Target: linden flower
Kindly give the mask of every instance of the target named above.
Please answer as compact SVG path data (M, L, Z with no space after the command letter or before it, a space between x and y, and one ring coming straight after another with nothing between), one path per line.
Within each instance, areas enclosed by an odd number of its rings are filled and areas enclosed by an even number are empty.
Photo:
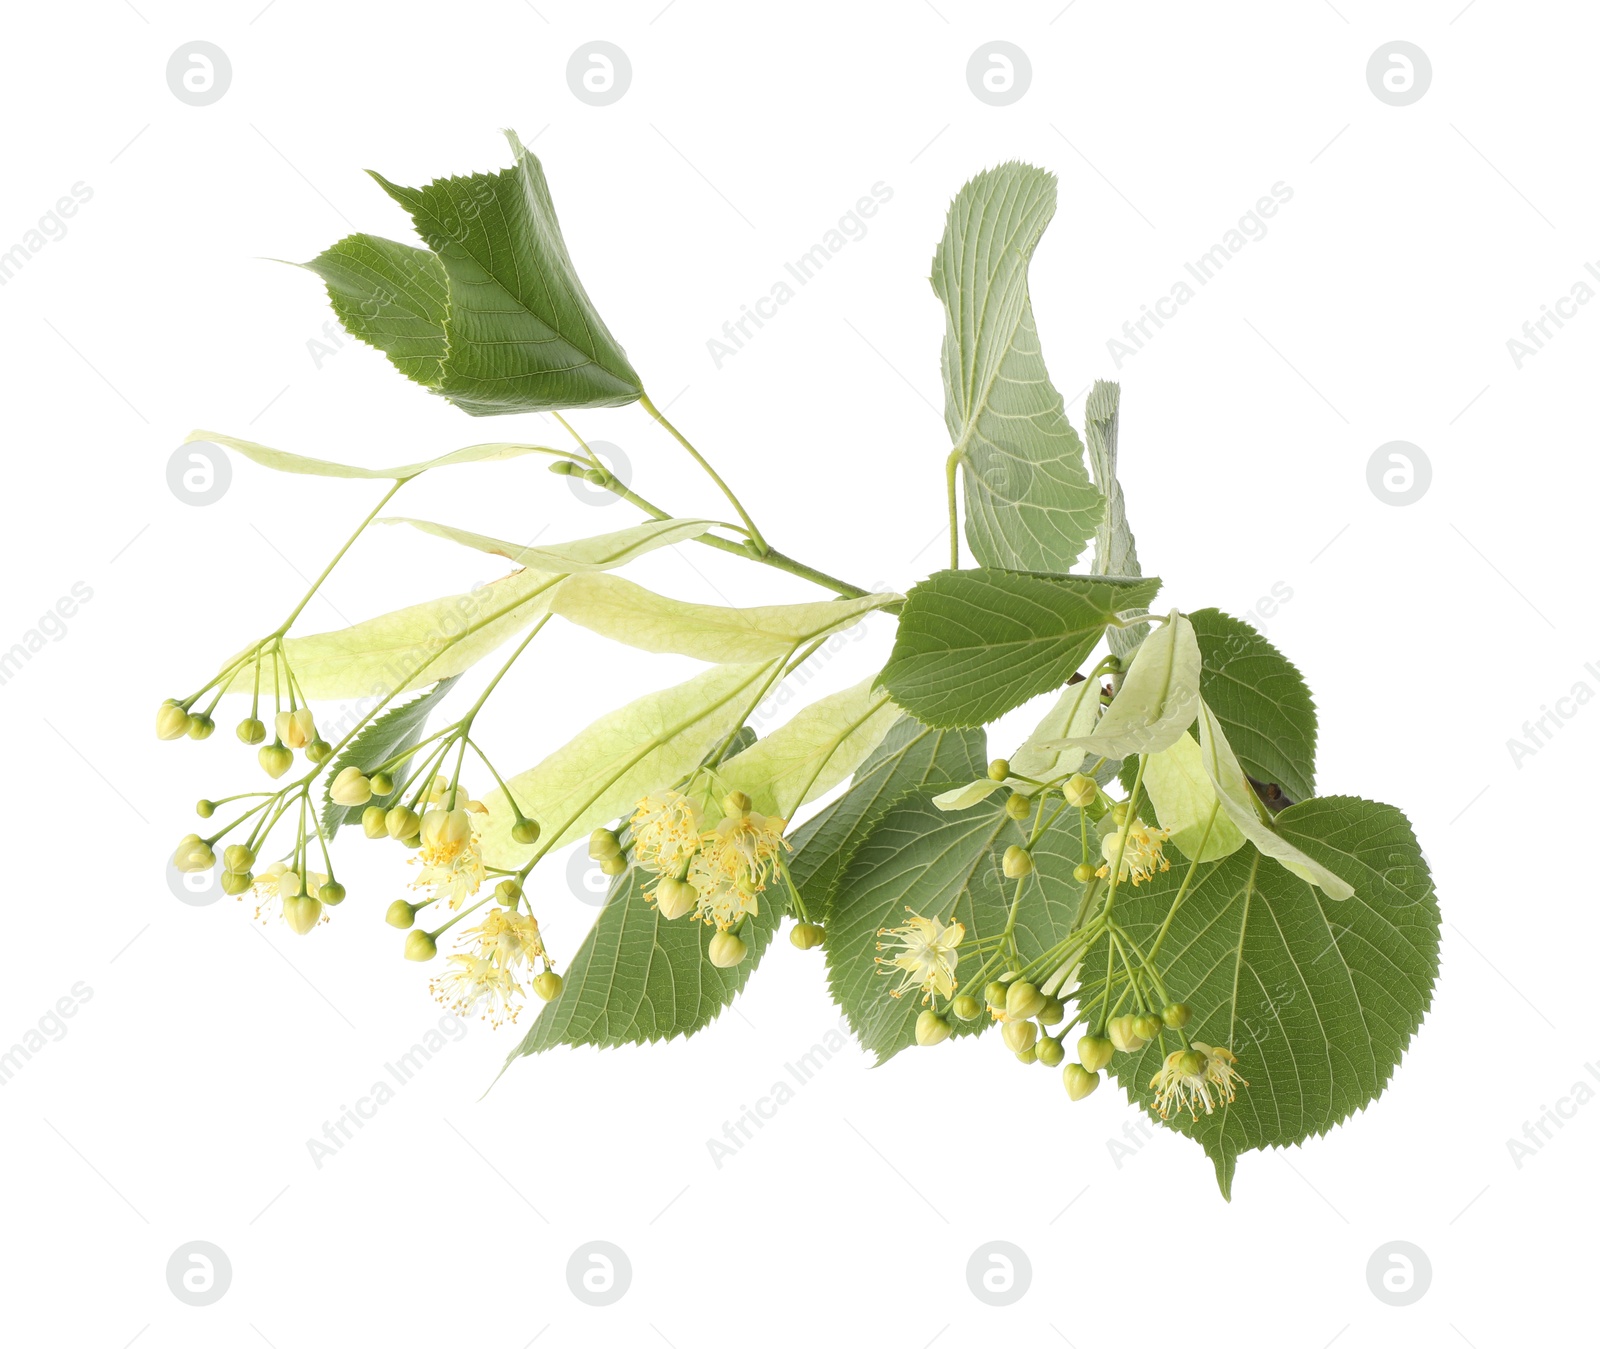
M267 925L274 915L282 917L282 900L301 894L302 877L289 869L288 863L280 859L256 874L252 886L256 904L253 918ZM304 878L304 890L311 898L319 898L320 886L328 880L327 875L308 871ZM322 921L328 921L325 913Z
M1198 1119L1198 1108L1203 1108L1208 1116L1214 1108L1210 1092L1207 1055L1197 1049L1175 1051L1167 1055L1161 1067L1151 1079L1149 1086L1156 1091L1154 1105L1161 1118L1166 1121L1177 1109L1186 1108L1194 1119Z
M420 829L421 847L416 859L421 865L413 888L432 889L434 900L447 900L451 909L459 908L464 899L478 890L486 876L477 829L478 819L488 813L482 802L469 801L466 806L452 809L431 808L423 816Z
M732 812L700 837L701 849L690 861L687 878L698 894L701 919L724 929L734 926L744 915L758 913L758 896L779 867L782 853L791 847L781 835L787 823L783 818L764 816L747 808Z
M1234 1101L1238 1087L1250 1085L1234 1071L1237 1058L1228 1049L1208 1045L1195 1040L1193 1048L1207 1056L1206 1075L1211 1084L1217 1087L1220 1096L1229 1104Z
M479 925L463 934L467 942L477 946L476 956L489 959L509 971L520 965L531 966L544 952L539 924L532 916L501 908L493 908Z
M643 797L631 818L634 861L659 874L676 874L700 847L701 811L699 805L680 793L669 789Z
M702 921L724 930L734 926L745 916L757 914L760 888L747 878L736 878L719 869L705 853L697 854L691 862L687 877L688 883L695 888L698 898L697 908Z
M1105 861L1096 874L1102 878L1108 876L1121 851L1121 865L1118 872L1119 881L1131 878L1134 885L1150 879L1157 872L1170 870L1170 864L1163 854L1162 847L1170 833L1163 829L1152 829L1136 818L1129 824L1106 834L1100 844Z
M446 972L431 981L431 990L438 1001L456 1014L464 1016L479 1008L481 1017L497 1027L509 1021L514 1022L520 1010L521 988L509 969L491 959L465 952L449 956Z
M892 929L880 929L879 935L894 938L903 948L900 954L890 957L877 957L877 963L886 967L881 973L889 973L896 969L902 971L901 983L890 991L892 996L899 997L909 988L921 988L924 1002L930 1001L934 992L947 999L953 995L959 954L956 949L964 937L964 925L953 922L947 925L936 917L929 919L916 914L907 907L911 917L903 927ZM878 943L878 950L886 949L885 943Z

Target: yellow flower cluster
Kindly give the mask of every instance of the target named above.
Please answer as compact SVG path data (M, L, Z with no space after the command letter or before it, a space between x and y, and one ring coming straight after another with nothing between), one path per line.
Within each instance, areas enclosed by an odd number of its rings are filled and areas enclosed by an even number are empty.
M701 920L725 932L758 911L758 896L780 870L782 855L791 847L783 837L786 820L754 811L749 796L737 791L724 798L725 815L713 826L705 829L702 807L683 794L669 789L643 798L631 819L634 861L660 878L648 894L664 917L672 920L693 910Z
M468 946L448 958L445 972L430 982L435 997L458 1015L467 1015L476 1009L495 1027L517 1018L523 991L517 977L519 973L531 974L535 961L545 956L537 919L513 909L494 907L478 926L463 933Z

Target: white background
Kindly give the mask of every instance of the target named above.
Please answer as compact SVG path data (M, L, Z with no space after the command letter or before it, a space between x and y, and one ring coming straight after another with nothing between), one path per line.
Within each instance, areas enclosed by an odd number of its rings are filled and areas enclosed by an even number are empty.
M7 491L0 648L81 582L93 596L5 686L8 875L0 1047L22 1038L79 982L93 994L1 1090L3 1338L22 1345L676 1345L1035 1342L1107 1347L1171 1329L1193 1344L1499 1346L1589 1325L1598 1104L1584 1106L1519 1166L1507 1145L1600 1059L1592 1023L1594 704L1517 766L1506 741L1579 681L1600 690L1593 579L1595 305L1517 366L1506 343L1598 261L1593 17L1583 6L1304 0L1236 6L1021 3L461 3L446 5L104 3L8 12L0 102L8 134L0 249L10 248L80 181L93 197L0 287ZM471 422L355 344L316 353L328 312L315 279L263 259L304 260L353 228L409 239L406 219L360 170L407 183L509 163L497 127L517 127L543 160L583 279L655 397L729 476L777 545L864 584L903 588L940 563L944 440L937 355L943 317L925 279L948 199L975 170L1015 156L1059 174L1061 207L1031 274L1046 354L1075 424L1091 378L1123 380L1123 477L1142 558L1176 605L1248 613L1277 585L1293 598L1259 623L1306 672L1321 707L1320 786L1402 805L1432 860L1446 921L1433 1009L1382 1101L1322 1141L1241 1160L1230 1206L1192 1143L1166 1135L1116 1153L1134 1112L1109 1089L1072 1107L1053 1072L1020 1069L991 1041L904 1056L877 1073L852 1045L718 1169L706 1146L835 1023L817 956L777 945L734 1012L688 1043L521 1061L479 1099L520 1032L473 1025L319 1170L306 1144L441 1015L380 915L407 879L395 849L342 846L351 899L309 939L252 924L246 903L179 904L162 873L195 799L257 785L230 708L211 742L156 743L153 710L279 618L376 494L370 485L278 477L242 462L221 501L196 509L168 490L166 462L192 426L371 465L426 457L475 440L559 435L538 417ZM491 707L500 760L521 769L608 707L693 669L562 632ZM508 537L571 538L632 522L625 504L596 510L528 461L435 474L396 507ZM492 561L428 538L375 531L304 616L312 630L490 579ZM881 180L893 200L745 349L716 369L706 342ZM1280 181L1294 192L1268 229L1118 370L1106 344ZM684 514L718 508L679 450L630 409L582 416L582 430L626 449L641 490ZM635 570L672 594L745 603L809 596L794 579L686 545ZM1022 1247L1034 1271L1028 1294L997 1310L968 1291L967 1259L990 1239ZM194 1239L221 1246L233 1265L226 1296L196 1309L168 1291L167 1258ZM612 106L587 106L568 89L567 59L593 38L627 51L632 85ZM568 1256L591 1239L620 1246L633 1269L622 1300L596 1309L569 1291ZM168 91L168 57L195 38L221 46L233 66L227 94L199 108ZM1434 71L1424 98L1395 108L1368 89L1368 57L1397 38L1422 47ZM968 57L997 38L1029 54L1032 84L1011 106L987 106L967 86ZM1397 508L1368 489L1368 458L1391 439L1419 445L1434 475L1421 501ZM1396 1239L1426 1252L1432 1283L1412 1306L1392 1307L1369 1290L1368 1259ZM592 918L557 858L532 893L553 949L571 952ZM827 666L830 688L869 674L888 646L886 622ZM996 753L1020 739L1026 709L993 736Z

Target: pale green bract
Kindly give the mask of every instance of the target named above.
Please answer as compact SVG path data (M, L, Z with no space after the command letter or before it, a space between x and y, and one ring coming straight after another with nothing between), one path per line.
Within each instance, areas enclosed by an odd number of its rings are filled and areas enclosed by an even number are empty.
M540 547L531 544L523 546L438 523L406 517L384 517L376 523L408 526L488 554L503 557L518 565L555 573L591 572L620 567L653 550L698 537L714 526L714 521L694 519L653 520L615 532L567 543Z
M332 478L408 480L432 469L457 464L509 459L532 453L550 453L545 447L529 444L492 442L468 446L433 459L388 468L372 469L301 456L216 432L194 430L186 438L184 444L199 442L213 443L228 448L265 467L282 472Z
M1143 789L1151 801L1159 825L1170 833L1170 840L1189 859L1204 862L1215 861L1242 847L1246 839L1230 815L1223 811L1215 789L1203 765L1200 746L1187 731L1163 750L1149 755L1143 771Z
M1005 785L1002 781L986 778L973 780L964 786L953 788L937 794L930 799L939 810L956 811L964 810L984 800Z
M1089 756L1083 749L1071 747L1068 743L1089 736L1097 723L1100 713L1101 686L1098 679L1083 679L1062 689L1056 702L1009 760L1013 773L1042 781L1053 781L1081 770ZM1034 789L1019 783L1018 790L1028 793Z
M1085 439L1087 454L1094 481L1106 500L1106 512L1095 533L1094 570L1100 574L1124 577L1141 576L1134 538L1127 521L1123 490L1117 473L1118 443L1120 424L1120 385L1097 379L1090 390L1085 407ZM1136 624L1109 632L1108 643L1111 653L1125 660L1135 651L1148 633L1148 625Z
M1190 622L1175 611L1139 646L1120 689L1090 734L1045 742L1043 749L1083 750L1086 757L1120 760L1142 754L1153 754L1173 743L1195 721L1199 700L1200 654Z

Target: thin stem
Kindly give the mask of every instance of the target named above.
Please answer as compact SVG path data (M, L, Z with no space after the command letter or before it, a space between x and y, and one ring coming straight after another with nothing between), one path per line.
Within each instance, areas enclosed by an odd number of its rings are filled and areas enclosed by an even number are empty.
M962 457L960 449L954 449L946 460L946 482L950 545L950 565L953 570L959 568L959 536L957 502L957 471Z
M281 637L290 627L330 573L379 512L409 479L397 479L368 515L363 519L316 579L296 606L275 632L274 637Z
M759 554L764 555L770 551L769 547L748 513L736 495L716 471L692 444L655 406L648 396L641 392L640 405L655 420L686 450L719 488L742 520Z

